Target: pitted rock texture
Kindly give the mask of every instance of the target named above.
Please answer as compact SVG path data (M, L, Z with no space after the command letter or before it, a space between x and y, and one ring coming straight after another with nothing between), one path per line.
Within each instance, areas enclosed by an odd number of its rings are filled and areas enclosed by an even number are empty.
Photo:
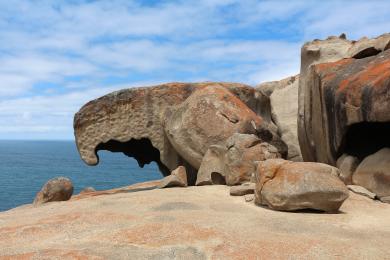
M226 184L230 186L232 185L236 185L251 181L255 171L255 162L276 158L280 158L286 154L282 154L277 148L267 142L263 142L256 135L235 133L231 137L227 139L224 145L216 145L210 146L203 159L198 173L196 185Z
M306 95L310 97L312 109L305 121L306 133L310 133L310 141L314 146L310 158L316 161L336 165L337 158L343 153L358 157L359 160L383 147L390 147L390 137L388 133L390 126L390 49L375 56L359 59L345 59L335 62L319 64L311 67L310 74L306 77L311 86Z
M260 205L264 205L276 210L291 211L306 209L311 209L329 212L336 212L348 197L348 190L338 177L338 169L325 164L308 162L293 162L280 159L271 159L258 163L256 174L255 202Z
M330 63L339 61L340 65L344 63L341 59L354 57L359 59L376 55L386 50L390 40L390 34L385 34L373 39L368 39L364 38L358 41L350 41L342 37L330 37L325 40L316 40L307 43L302 47L301 54L301 65L299 85L298 104L298 135L302 156L305 161L314 161L323 162L335 165L335 157L325 158L323 151L319 153L317 149L322 149L322 143L318 143L316 139L325 126L319 117L319 110L321 110L321 103L318 103L318 99L325 99L324 95L320 95L316 78L312 78L313 65L323 63L329 63L328 68L334 67ZM350 113L355 114L355 110L360 110L352 105L346 107ZM340 81L343 80L342 72L337 72L337 67L334 71ZM368 80L370 85L376 81L368 77L360 81ZM357 98L355 94L360 91L348 90L353 92L349 95ZM334 78L329 74L328 80ZM377 50L372 53L372 49ZM361 100L366 99L363 96ZM347 63L352 62L350 59ZM377 77L380 74L376 73ZM349 72L346 76L350 75Z
M37 194L33 203L34 205L38 205L43 204L48 202L59 201L66 201L70 199L73 193L73 185L70 179L63 177L57 177L48 181Z
M272 131L268 123L255 113L238 98L227 89L220 86L207 86L197 90L179 105L168 108L164 115L164 128L167 136L171 144L180 155L196 169L199 169L202 159L210 145L224 145L227 139L235 133L248 134L253 134L259 137L261 141L268 142L281 150L281 153L286 152L287 148L276 133Z
M0 213L0 259L174 259L336 259L387 259L390 254L390 225L389 221L390 209L389 204L375 202L365 197L352 193L340 209L344 214L320 214L312 213L298 214L287 212L274 211L257 206L252 202L245 202L244 197L234 197L229 195L229 187L220 185L182 188L154 189L155 184L147 185L138 184L131 187L115 190L124 192L100 191L93 194L78 195L66 202L54 202L42 207L32 207L28 205Z
M191 95L195 90L210 87L222 88L230 91L229 93L244 103L266 121L270 119L269 107L261 102L263 94L257 92L251 87L236 83L220 83L207 82L203 83L171 83L150 87L126 89L109 94L85 104L75 116L74 121L74 127L76 142L81 157L88 165L94 165L98 163L97 150L108 150L116 152L122 152L136 159L141 167L145 164L156 161L165 177L179 165L185 165L188 171L194 170L176 151L172 146L165 135L162 122L165 109L181 103Z

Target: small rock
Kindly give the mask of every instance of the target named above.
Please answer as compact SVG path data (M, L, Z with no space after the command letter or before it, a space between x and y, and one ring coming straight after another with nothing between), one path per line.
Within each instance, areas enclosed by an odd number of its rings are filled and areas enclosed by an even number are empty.
M63 177L57 177L48 181L37 194L33 203L34 205L38 205L49 202L56 201L66 201L70 199L73 193L73 185L70 179Z
M248 194L244 195L244 197L246 202L250 202L254 200L254 194Z
M241 196L249 194L253 194L254 192L255 187L255 183L250 183L248 184L240 185L236 186L232 186L230 189L230 195L233 196Z
M92 187L87 187L83 189L80 193L81 194L93 192L97 191Z
M352 176L359 164L359 162L358 158L347 154L343 154L337 161L336 164L340 171L340 175L339 176L342 181L346 184L352 184Z
M161 184L160 182L159 188L178 187L188 187L186 170L184 166L179 166L179 167L172 171L170 175L162 179Z
M371 192L365 188L361 186L355 185L347 185L348 189L357 194L362 195L368 197L372 199L374 199L376 198L376 194Z
M384 203L389 203L390 205L390 196L385 196L387 197L382 197L381 196L380 201Z

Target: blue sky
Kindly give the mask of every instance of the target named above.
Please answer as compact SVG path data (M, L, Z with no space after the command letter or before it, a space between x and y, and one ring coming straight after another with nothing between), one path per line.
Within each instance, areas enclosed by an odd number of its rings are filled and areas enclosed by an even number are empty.
M173 81L233 81L255 85L261 82L278 79L299 73L300 46L306 41L346 33L348 38L358 39L364 36L372 37L390 31L390 1L270 1L234 0L158 1L20 1L0 0L0 139L73 139L72 123L74 114L85 102L114 90L136 86L142 86Z

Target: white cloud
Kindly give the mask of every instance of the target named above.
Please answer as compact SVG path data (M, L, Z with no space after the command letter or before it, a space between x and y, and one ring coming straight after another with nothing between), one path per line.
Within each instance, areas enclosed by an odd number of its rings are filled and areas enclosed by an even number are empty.
M101 1L57 2L43 0L39 1L0 1L0 139L15 135L24 135L34 137L34 133L55 137L71 137L73 114L87 101L123 86L158 83L168 81L194 81L201 80L236 81L255 85L263 81L276 80L299 72L300 45L307 40L345 33L355 39L365 35L374 36L386 32L390 26L390 1L277 1L231 0L165 1L153 4L139 1Z

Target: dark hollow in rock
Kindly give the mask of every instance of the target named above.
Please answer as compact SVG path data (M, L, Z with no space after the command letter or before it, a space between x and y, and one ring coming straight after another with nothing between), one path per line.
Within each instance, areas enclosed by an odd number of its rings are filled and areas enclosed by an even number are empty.
M346 153L353 156L357 157L361 161L366 157L371 154L372 154L385 147L390 147L390 122L362 122L350 126L347 131L343 138L342 144L339 149L338 154Z
M224 176L221 174L217 172L212 172L211 175L212 183L218 185L226 185L226 181Z
M353 56L353 58L358 59L366 58L367 57L374 56L381 52L383 50L377 49L374 47L370 47L365 49L364 49Z
M132 157L136 159L140 167L143 168L145 164L148 164L152 162L156 162L160 170L164 176L170 175L169 169L161 162L160 158L160 154L159 150L152 145L151 141L147 138L143 138L139 139L132 139L126 142L120 142L115 140L111 140L105 143L99 144L96 148L96 152L100 150L105 150L113 152L122 152L129 157Z

